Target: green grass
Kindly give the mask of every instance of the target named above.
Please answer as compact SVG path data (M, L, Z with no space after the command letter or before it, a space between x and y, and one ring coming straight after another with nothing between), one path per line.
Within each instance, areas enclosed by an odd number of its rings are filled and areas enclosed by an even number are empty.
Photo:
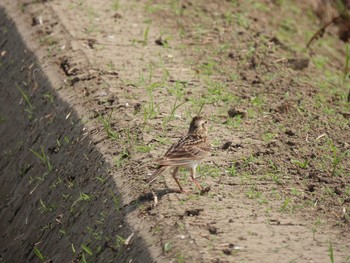
M120 0L113 0L112 3L112 10L116 11L119 10L120 6Z
M169 115L164 118L164 124L166 124L172 120L175 119L176 111L178 109L183 105L187 102L186 101L180 102L179 103L177 97L174 102L171 106L171 110Z
M33 114L34 108L31 102L30 101L29 96L24 90L20 88L18 84L17 83L15 84L21 95L25 102L27 106L28 107L24 110L28 113L28 117L30 120L33 119Z
M6 118L4 116L0 115L0 124L2 124L6 122Z
M115 166L118 168L122 167L123 163L130 157L130 154L128 150L124 148L123 148L121 152L116 156L114 160L115 160L114 163L115 161Z
M306 159L301 161L299 160L292 159L291 162L292 163L303 169L304 169L308 168L309 164L309 161Z
M153 83L147 87L148 100L146 104L144 105L143 110L144 116L144 120L145 124L149 119L152 119L158 116L160 111L160 105L164 102L162 101L157 103L155 102L154 93L155 89L159 87L159 83Z
M163 251L165 252L169 252L173 247L172 243L170 242L166 242L163 247Z
M221 171L220 167L219 167L212 165L207 164L203 164L197 167L197 175L199 176L203 176L205 178L207 176L209 176L215 178L219 177L221 175Z
M237 175L237 170L234 164L233 164L228 168L226 169L228 170L226 170L229 176L234 177L238 176Z
M92 256L93 254L92 250L86 245L85 244L81 244L81 248L88 254Z
M350 157L350 149L347 150L343 152L339 153L339 149L335 146L331 140L329 140L329 146L331 150L331 156L329 156L332 166L332 168L331 172L333 176L337 175L337 172L342 169L340 169L341 164L345 158Z
M34 250L35 255L42 261L46 260L45 259L45 258L41 252L37 247L34 247L33 252Z
M72 204L70 210L72 213L74 210L74 209L78 203L84 201L84 202L88 202L91 201L92 197L88 194L81 192L80 192L79 196Z
M122 247L125 243L126 240L121 236L120 235L116 235L115 240L115 242L114 247L118 249Z
M111 124L111 119L113 111L113 109L107 119L103 116L99 115L98 119L103 126L105 131L106 131L108 137L112 140L118 140L120 137L119 133L113 129L112 125Z
M53 168L48 155L45 152L42 146L41 147L41 153L30 148L29 149L31 152L45 164L49 172L51 172Z
M333 246L331 241L329 241L328 253L330 260L331 263L334 263L335 262L334 257L334 255Z
M44 213L51 212L55 210L57 208L53 205L49 205L45 204L43 200L41 198L39 201L40 204L40 208L39 206L38 210L41 214Z

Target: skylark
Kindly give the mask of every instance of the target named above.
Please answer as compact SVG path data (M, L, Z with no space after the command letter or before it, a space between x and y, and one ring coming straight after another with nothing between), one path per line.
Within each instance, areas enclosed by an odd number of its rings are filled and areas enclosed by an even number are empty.
M187 134L183 137L177 142L172 145L165 154L164 156L156 161L159 165L158 169L153 173L151 179L149 183L152 183L157 177L160 174L164 171L169 169L174 168L172 175L180 189L180 192L185 192L182 187L177 177L177 173L181 167L189 169L191 178L197 186L201 192L205 191L205 192L210 190L208 189L203 190L203 187L197 182L196 177L196 168L199 163L210 153L210 143L208 137L208 124L207 120L200 116L195 116L192 120Z

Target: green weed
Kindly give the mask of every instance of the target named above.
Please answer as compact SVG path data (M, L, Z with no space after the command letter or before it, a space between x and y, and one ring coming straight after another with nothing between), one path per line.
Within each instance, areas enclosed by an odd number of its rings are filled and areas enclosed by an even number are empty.
M339 167L342 161L346 158L350 156L350 149L349 149L342 153L339 153L339 149L335 146L331 140L329 140L329 146L331 150L332 154L332 156L331 157L327 157L331 160L332 167L332 171L331 172L333 176L335 176L337 171L337 170L341 169Z
M41 213L45 213L53 211L55 208L55 206L53 205L46 205L42 200L42 199L39 200L40 204L40 208L39 206L38 211Z
M334 261L334 257L333 246L331 241L329 241L329 244L328 253L331 263L332 263L336 262Z
M76 252L73 242L71 245L71 249L74 255Z
M115 164L117 168L121 167L126 159L130 157L130 154L128 150L124 148L115 158Z
M163 247L164 252L169 252L172 248L173 247L171 242L166 242Z
M232 118L228 118L226 122L226 125L231 127L236 128L240 127L242 124L242 117L241 115L237 115Z
M0 118L0 124L4 123L6 120L6 118L5 117L1 115Z
M262 139L266 142L269 142L273 139L275 138L275 134L271 132L266 132L262 135Z
M28 113L28 118L31 120L33 117L33 110L34 108L30 101L29 96L24 90L20 88L18 84L17 83L15 84L20 93L23 98L25 102L28 107L24 110Z
M278 185L282 184L283 183L282 179L283 179L282 175L279 173L270 172L266 173L266 176L270 178L270 179Z
M118 196L112 191L109 192L109 193L112 198L114 205L117 211L120 211L122 202L121 196L120 195Z
M142 153L149 153L153 148L153 146L151 145L140 145L136 146L136 151Z
M111 118L113 111L113 109L107 119L100 115L99 116L98 118L100 122L101 122L104 127L104 129L106 132L108 137L113 140L118 140L120 137L119 133L112 128L111 123Z
M45 152L42 146L41 148L41 153L38 152L30 148L29 150L38 158L45 164L49 172L51 172L53 168L48 155Z
M171 110L170 115L165 117L164 124L166 124L175 118L175 116L176 110L184 104L187 102L185 101L178 103L178 99L176 98L173 105L171 106Z
M143 35L143 39L142 43L145 47L148 43L149 28L149 26L148 24L145 30Z
M125 239L122 237L118 235L117 234L115 241L115 248L121 248L125 243Z
M35 255L42 261L46 260L45 259L45 258L41 252L37 247L34 247L33 252L34 250Z
M93 253L91 249L87 246L85 244L81 244L81 247L87 254L92 255L93 255Z
M87 202L91 200L91 196L85 193L81 192L80 191L79 197L75 200L71 206L71 212L72 212L74 207L75 207L78 202L85 201Z
M280 209L281 212L285 212L289 207L291 202L291 199L288 197L287 196L283 203Z
M163 102L155 103L154 99L154 95L153 93L155 89L160 85L156 83L155 84L151 84L147 89L147 91L149 98L147 104L143 107L144 111L144 120L145 124L149 119L152 119L159 115L160 108L160 104Z
M237 170L234 164L232 164L228 169L227 167L227 172L229 176L234 177L238 176L237 175Z
M112 5L112 10L117 11L120 7L120 0L113 0Z
M205 176L209 176L215 178L219 177L221 173L221 171L219 167L211 165L206 164L202 164L204 165L198 166L197 171L198 169L198 174L205 177Z
M292 163L298 166L303 169L304 169L308 168L309 162L307 159L301 161L294 159L292 159L291 162Z

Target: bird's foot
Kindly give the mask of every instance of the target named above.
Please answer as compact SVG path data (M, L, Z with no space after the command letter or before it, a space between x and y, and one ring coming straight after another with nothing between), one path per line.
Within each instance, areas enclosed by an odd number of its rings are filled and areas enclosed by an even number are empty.
M208 186L209 187L202 188L200 191L200 195L203 195L207 193L212 189Z

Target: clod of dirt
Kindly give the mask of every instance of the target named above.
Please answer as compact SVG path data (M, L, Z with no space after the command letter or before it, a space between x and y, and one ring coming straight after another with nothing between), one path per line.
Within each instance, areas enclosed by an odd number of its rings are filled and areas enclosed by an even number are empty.
M115 13L112 17L116 19L121 19L122 17L122 15L118 13Z
M270 37L270 41L276 45L278 45L282 47L282 48L287 50L289 48L284 44L275 36L274 35L271 39Z
M136 103L134 106L134 114L136 114L140 112L141 110L141 103Z
M223 150L227 150L231 148L243 148L242 144L238 142L239 143L235 143L231 141L227 141L229 142L224 143L222 147L220 148Z
M213 226L208 226L208 230L210 234L215 235L219 234L218 233L218 228L217 228Z
M250 61L250 68L253 69L254 69L261 63L259 57L256 55L252 56L252 57Z
M295 143L292 141L289 140L285 143L289 146L295 146Z
M308 186L308 191L310 192L314 192L315 190L315 185L311 185L313 184L309 185Z
M342 195L343 192L337 187L334 188L334 193L336 193L338 195Z
M162 39L162 37L159 37L159 38L155 40L155 43L158 45L163 46L168 44L167 40L166 39Z
M233 52L229 52L228 57L232 59L236 58L236 56Z
M203 195L207 193L212 189L210 188L209 186L205 188L200 191L200 195Z
M60 148L58 145L55 145L50 147L49 146L48 151L51 153L49 154L58 153Z
M197 216L201 213L200 212L204 211L204 209L192 209L190 210L186 210L185 213L186 216Z
M232 251L234 251L230 248L226 248L222 250L225 255L232 255Z
M287 64L288 62L288 66L294 70L302 70L308 67L309 65L310 60L307 58L294 58L292 59L288 59Z
M99 98L97 103L99 104L97 105L106 105L104 104L111 106L116 102L117 103L119 102L118 98L114 97L114 95L109 95L106 99L106 97Z
M350 149L350 144L346 142L343 143L344 150L346 150Z
M97 41L96 39L88 39L88 46L92 49L94 49L94 45L98 42Z
M64 72L66 76L73 76L77 74L78 69L76 68L71 67L71 65L70 65L68 57L64 56L65 57L60 58L59 64L61 68Z
M229 118L230 117L232 118L236 116L241 116L243 118L245 117L247 113L246 112L245 110L237 108L230 108L228 111Z
M294 131L291 129L287 129L285 132L285 134L289 136L293 136L296 135L295 131Z
M294 107L293 106L291 102L289 101L284 101L282 102L275 108L276 112L283 113L288 113L292 111Z
M246 73L244 72L240 72L241 79L244 81L247 81L248 79L248 77Z
M233 142L229 141L223 144L225 145L222 146L222 150L226 150L233 144L231 143Z
M262 82L259 76L257 75L256 74L252 80L251 79L251 84L254 84L252 85L257 84L263 83Z
M38 17L32 17L32 26L41 25L43 24L42 17L40 16Z
M77 76L73 77L73 78L68 80L69 85L72 86L76 83L80 81L80 78Z
M107 103L108 101L109 105L113 105L113 104L116 100L116 98L112 96L109 96L107 100Z

